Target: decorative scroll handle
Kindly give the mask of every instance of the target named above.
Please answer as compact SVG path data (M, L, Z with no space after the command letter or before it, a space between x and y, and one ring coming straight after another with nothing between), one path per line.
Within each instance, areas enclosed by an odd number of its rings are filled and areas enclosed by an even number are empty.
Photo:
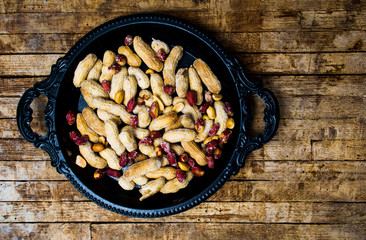
M277 130L279 122L279 108L277 100L273 93L269 89L263 88L261 83L252 81L246 78L241 63L234 58L228 60L228 64L234 76L236 82L236 86L240 96L241 116L240 131L235 151L230 162L230 167L233 168L233 175L237 174L242 166L243 167L246 156L251 152L260 148L272 139ZM263 120L266 126L263 132L254 137L250 137L247 132L251 121L251 115L248 109L248 98L254 94L256 95L264 101L266 107L265 107Z
M66 174L69 172L67 167L64 163L60 163L60 148L56 137L55 120L55 107L57 94L61 79L59 76L61 72L65 71L66 67L66 61L60 57L55 65L52 66L51 73L49 77L43 81L37 83L31 88L25 91L19 101L17 109L17 122L18 128L22 136L29 142L33 143L35 147L45 150L51 156L51 164L56 167L58 172ZM41 95L44 95L48 97L48 102L44 111L44 116L45 124L48 130L46 136L40 136L31 129L30 124L32 121L32 115L33 111L30 106L34 99Z

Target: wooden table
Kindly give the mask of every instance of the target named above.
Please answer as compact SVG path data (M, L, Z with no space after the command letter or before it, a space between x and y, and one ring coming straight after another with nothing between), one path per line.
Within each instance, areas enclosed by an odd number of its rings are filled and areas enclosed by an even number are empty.
M362 0L310 0L306 1L290 0L283 1L275 0L258 1L220 0L165 1L161 0L127 1L84 1L68 0L63 2L50 0L40 3L30 0L17 1L0 0L0 172L0 239L28 238L33 239L262 239L365 239L366 233L366 54L366 2ZM277 95L281 110L281 120L277 134L271 142L248 156L245 167L208 200L193 209L177 215L155 219L137 219L116 214L103 209L87 199L50 165L49 155L22 139L17 129L15 117L17 104L21 94L35 83L44 79L50 72L51 65L88 31L103 23L116 17L138 12L154 12L165 13L183 18L200 27L216 38L244 64L249 77L261 81ZM44 132L40 111L36 111L34 128ZM254 132L262 127L261 111L257 110L254 122ZM33 104L36 110L42 109L42 101ZM255 100L254 105L258 110L264 105Z

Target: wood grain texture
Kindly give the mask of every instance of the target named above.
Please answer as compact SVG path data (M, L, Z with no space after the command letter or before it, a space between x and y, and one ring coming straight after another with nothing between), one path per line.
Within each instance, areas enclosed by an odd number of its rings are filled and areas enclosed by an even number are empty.
M364 30L366 23L365 11L317 11L312 10L306 11L234 11L227 12L219 11L188 12L190 11L173 11L158 9L148 11L150 12L163 13L182 18L202 28L207 31L236 32L259 31L286 31L313 30L319 30L326 31L330 29L339 30ZM129 10L126 9L120 12L91 12L93 13L81 12L77 14L69 12L8 13L4 14L4 21L0 21L0 32L9 34L20 33L85 33L91 30L95 27L105 22L121 16L141 12L137 9ZM66 19L62 24L58 23Z
M340 183L338 179L323 181L296 181L292 179L288 179L284 181L228 181L220 190L207 200L207 202L288 202L310 202L314 201L329 202L335 201L338 202L366 202L366 192L365 188L366 180L342 180ZM20 182L12 182L4 181L0 183L0 202L43 201L76 201L87 201L87 199L80 193L67 181L42 181Z
M223 46L232 52L249 53L259 52L263 53L280 52L286 53L307 52L312 52L316 53L323 52L345 52L366 51L366 46L364 42L366 35L364 31L341 30L324 32L320 31L314 31L303 30L299 31L279 32L276 31L266 32L228 32L224 33L216 31L208 34L216 38ZM15 53L65 53L85 34L77 33L73 34L63 33L28 33L26 34L14 34L0 35L0 53L4 54Z
M362 0L317 1L279 0L258 1L222 0L171 0L113 1L93 0L83 1L67 0L61 3L55 0L42 1L24 0L20 1L0 0L0 223L0 239L247 239L363 239L366 234L366 187L366 120L366 85L365 76L366 2ZM146 219L132 218L112 213L91 202L74 188L64 175L58 174L52 166L48 154L22 139L17 129L15 116L18 101L23 92L48 76L52 65L61 57L86 33L101 24L118 17L141 12L163 13L182 18L199 27L215 38L241 61L248 77L261 82L278 97L281 114L279 129L273 140L260 149L249 154L244 167L217 192L205 202L183 213L159 219ZM256 135L264 128L263 117L264 103L256 98L250 99L254 119L249 132ZM34 112L32 126L36 132L44 132L43 117L44 101L35 101L32 105Z
M0 238L5 240L6 239L71 239L69 240L78 239L90 239L91 236L90 231L90 224L84 223L80 223L76 224L72 223L52 223L38 224L26 223L28 224L20 223L12 223L8 224L0 223Z
M130 224L127 223L123 224L91 224L91 235L94 240L105 239L104 232L111 231L116 234L109 239L131 238L136 239L145 239L149 238L158 239L203 239L209 237L214 240L229 239L267 239L271 240L280 239L320 239L329 240L342 238L343 239L357 239L358 237L366 234L366 228L365 224L345 224L347 225L334 224L330 225L324 224L309 225L305 224L246 224L218 223L191 223L187 224L175 223L140 223Z
M258 223L315 223L319 224L332 223L355 223L364 223L366 216L366 203L312 202L285 202L281 203L275 202L205 202L187 211L177 215L160 218L156 218L148 220L140 218L132 218L117 214L102 208L91 202L43 202L0 202L0 208L3 212L0 216L0 221L4 223L19 222L23 223L30 222L52 222L56 223L65 222L142 222L150 221L159 222L203 222Z

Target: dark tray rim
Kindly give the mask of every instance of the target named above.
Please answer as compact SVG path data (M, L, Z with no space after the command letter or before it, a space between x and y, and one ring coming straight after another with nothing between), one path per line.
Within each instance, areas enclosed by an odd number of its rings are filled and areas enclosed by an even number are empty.
M51 165L55 167L59 173L64 174L75 187L85 196L97 204L111 211L128 216L139 217L161 217L176 214L189 209L197 205L207 199L212 195L233 175L237 174L240 169L244 164L244 161L248 153L260 148L266 143L272 139L278 127L279 121L279 109L277 100L271 91L265 88L258 82L253 82L246 78L241 63L235 58L226 52L220 44L197 28L180 19L165 15L148 13L150 14L137 14L120 17L105 23L94 29L88 33L83 37L61 58L52 67L50 76L46 80L37 83L31 88L25 91L18 104L17 113L17 122L20 133L27 141L34 143L35 147L42 149L49 153L51 160ZM55 108L58 91L64 75L69 65L84 47L98 37L112 30L128 25L137 24L143 23L155 23L177 27L192 34L208 45L221 59L227 66L234 82L240 101L240 131L236 143L236 147L226 167L215 181L201 193L186 201L170 207L158 209L134 209L115 204L99 196L86 187L72 171L66 162L61 150L56 134L55 121ZM266 106L263 120L266 126L263 132L255 137L248 136L247 131L249 125L251 121L251 117L247 102L248 96L255 94L263 100ZM48 96L48 102L44 112L45 114L45 121L48 131L47 135L42 137L32 131L29 124L32 120L32 110L30 107L31 102L41 94Z

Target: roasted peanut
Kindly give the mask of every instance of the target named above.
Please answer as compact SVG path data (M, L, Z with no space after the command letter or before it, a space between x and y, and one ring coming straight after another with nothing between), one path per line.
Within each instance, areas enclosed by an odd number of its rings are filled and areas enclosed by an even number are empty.
M179 162L178 163L178 167L182 170L186 172L189 171L190 167L187 163Z
M157 157L155 150L155 147L152 145L148 145L144 143L140 143L142 144L139 144L139 149L142 154L146 155L150 158Z
M99 77L100 77L103 64L101 60L99 58L95 63L94 65L89 72L86 79L89 80L93 80L98 81Z
M179 116L177 121L176 121L172 124L168 126L165 128L165 132L175 129L182 128L183 126L181 120L181 116Z
M207 164L205 155L201 148L194 142L192 141L188 142L181 142L182 146L187 153L200 165L203 166Z
M74 73L73 83L75 86L76 87L80 87L81 83L85 80L89 72L92 68L97 60L97 56L94 54L88 54L78 65Z
M99 78L99 82L102 82L103 80L107 81L111 81L112 79L113 74L114 74L117 72L109 67L114 63L116 55L113 51L107 50L104 54L103 59L103 63L102 72Z
M99 135L88 126L82 114L78 112L76 120L76 124L77 128L81 134L82 135L87 135L89 138L89 140L95 143L98 142Z
M100 135L106 136L105 128L104 123L97 115L92 108L88 107L86 107L82 110L82 114L86 122L90 128Z
M218 101L219 101L223 98L222 94L213 94L212 96L213 100Z
M154 73L150 75L150 78L151 88L154 95L159 97L163 102L165 106L170 106L172 103L172 97L163 90L163 80L159 74Z
M114 75L113 76L111 82L111 90L109 94L109 97L113 100L115 100L116 96L117 93L123 91L123 87L124 81L127 75L128 75L127 68L123 67L122 67L120 72ZM124 93L123 94L124 96Z
M184 109L185 105L183 102L181 102L177 103L177 104L173 106L172 110L178 113L182 111Z
M156 52L159 52L157 51L161 49L166 53L164 54L169 54L170 50L169 46L164 42L163 41L152 38L151 48Z
M116 63L120 65L121 66L125 66L127 62L127 58L123 55L121 54L117 54L119 55L116 55L115 59Z
M148 178L144 176L139 176L141 177L138 177L134 179L133 180L134 183L141 186L146 185L149 180Z
M117 104L121 104L123 102L124 96L124 91L122 90L120 91L118 91L115 95L114 100Z
M90 142L85 143L87 144L81 145L80 144L79 149L80 153L88 163L91 166L95 168L102 169L106 167L107 165L107 161L101 157L97 156L92 149L92 146Z
M206 113L207 113L207 116L211 119L215 119L216 117L216 113L215 108L214 108L211 106L209 106Z
M150 107L154 101L155 101L152 93L148 90L141 90L139 93L139 97L143 100L146 106Z
M124 101L124 105L127 106L127 104L130 100L136 96L137 92L137 81L135 77L130 75L128 75L125 79L123 85L123 89L125 93Z
M176 178L171 180L167 182L166 183L160 190L161 193L166 194L170 193L174 193L186 187L192 179L193 178L193 174L191 171L187 171L189 172L186 172L186 178L184 182L178 182L180 181Z
M149 181L148 183L141 187L142 188L138 191L142 194L142 196L139 200L141 201L155 194L164 186L166 181L165 178L161 177L160 178L153 180Z
M119 138L121 142L126 148L129 152L131 152L137 149L137 144L135 139L132 133L128 131L123 131L119 134Z
M196 92L197 100L196 104L199 105L201 105L203 101L203 89L201 80L196 70L193 66L190 66L189 70L188 71L189 81L190 89Z
M149 88L150 84L150 82L149 78L140 68L136 67L129 67L128 70L128 74L131 75L135 76L136 79L139 87L142 89L144 89Z
M196 59L193 64L193 65L196 70L202 81L210 92L217 94L221 91L221 84L220 82L207 64L201 59Z
M215 123L218 123L220 126L217 132L217 135L220 135L226 128L227 127L226 124L228 120L228 116L225 110L225 107L223 102L219 101L217 102L215 102L214 105L216 113Z
M203 141L208 137L209 133L210 130L213 124L213 120L207 119L205 120L204 121L204 129L201 133L200 132L197 136L194 141L197 142L201 142Z
M136 138L141 140L142 139L146 137L150 136L150 131L148 129L140 128L139 127L133 128L132 126L128 125L127 125L123 127L121 131L128 131L132 133L135 138L136 136Z
M155 95L153 95L154 101L157 102L157 103L159 107L159 112L160 112L164 111L165 107L163 102L160 97L159 97Z
M99 152L105 149L105 148L104 144L100 143L96 143L92 145L92 150L95 152Z
M145 128L150 124L151 118L149 113L150 109L148 107L144 106L143 107L142 106L138 112L138 126L141 128Z
M125 147L120 140L118 134L119 136L119 133L118 126L116 122L110 119L110 120L105 121L105 129L107 140L111 146L111 147L119 156L125 151Z
M196 138L197 134L194 130L182 128L178 129L176 129L165 132L163 136L163 140L171 143L175 143L185 141L192 141Z
M158 178L163 177L168 180L171 180L175 178L175 169L173 167L167 166L166 167L162 167L158 169L155 171L150 172L146 174L146 177L154 179Z
M154 73L154 70L150 69L147 69L145 72L145 74L150 74Z
M202 118L202 114L199 111L197 106L193 106L193 107L189 105L187 100L185 98L175 97L173 100L173 104L174 106L180 103L183 103L184 105L184 109L183 107L182 113L185 114L190 115L193 119L195 121L199 120L198 119Z
M235 122L233 118L230 118L228 119L226 124L227 128L232 129L235 127Z
M87 164L86 160L81 156L79 155L77 155L76 159L75 164L82 168L85 168Z
M153 139L153 144L155 147L160 146L162 141L162 137L158 137L160 138Z
M183 47L179 46L175 46L171 51L166 60L164 64L163 75L164 81L164 85L176 86L175 81L175 72L178 62L182 57L183 55Z
M124 176L121 176L118 181L118 184L123 188L121 189L128 190L133 190L135 187L135 183L132 181L127 180Z
M162 112L164 114L168 113L172 111L173 111L173 106L168 106L167 108L166 106Z
M184 128L193 129L195 128L195 124L193 120L190 115L187 115L183 114L182 116L181 114L180 120Z
M109 95L103 88L99 83L93 80L84 80L81 84L81 90L89 93L92 97L96 97L109 98Z
M220 139L217 137L219 136L211 136L209 137L208 137L204 140L203 144L206 145L210 142L216 140Z
M122 122L120 118L108 112L101 109L97 109L97 115L101 120L105 122L106 121L110 119L116 122L118 126L119 125L122 123Z
M99 108L102 110L109 112L114 115L119 116L124 123L129 124L130 124L130 119L132 115L129 113L127 111L125 107L116 103L113 101L98 97L91 100L94 107Z
M158 170L161 166L161 162L160 160L155 158L151 158L151 159L144 160L131 165L127 168L123 175L125 178L125 179L130 181L138 177L143 176L150 172Z
M177 114L174 112L169 112L169 113L162 115L151 121L149 128L150 131L158 131L171 125L178 119Z
M185 152L184 148L178 143L179 144L171 144L171 149L179 156Z
M139 67L140 66L142 62L139 56L132 52L132 50L127 46L122 46L118 48L118 52L119 54L123 54L127 59L127 63L131 66L135 67Z
M101 157L102 157L107 161L108 165L109 168L117 170L121 170L122 167L121 167L119 163L119 159L114 150L110 148L106 148L100 152L99 153Z
M135 36L133 42L133 46L136 53L144 62L148 67L158 72L160 72L163 68L164 64L159 59L153 49L151 49L149 45L143 41L141 37L137 36Z
M178 70L175 77L176 89L176 90L178 97L186 97L186 96L189 86L188 72L187 68L182 68Z

